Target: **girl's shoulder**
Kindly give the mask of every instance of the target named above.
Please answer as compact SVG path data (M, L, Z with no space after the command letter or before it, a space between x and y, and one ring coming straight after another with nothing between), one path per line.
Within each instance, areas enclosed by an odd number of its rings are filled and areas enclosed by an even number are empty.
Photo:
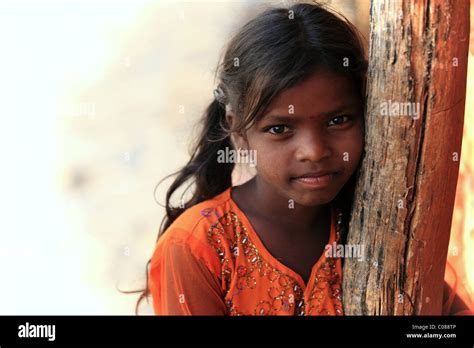
M230 196L230 187L220 194L212 198L202 202L187 209L172 223L159 239L155 247L155 254L161 249L165 248L171 244L176 244L185 245L197 258L208 258L210 253L213 256L217 256L209 241L209 231L215 226L221 223L219 219L227 213L232 207Z
M230 187L220 194L210 199L206 200L187 209L171 224L168 230L172 230L177 229L183 231L180 233L175 233L175 237L179 237L187 239L190 239L194 237L198 237L206 228L217 222L218 218L222 216L226 210L230 209L231 205L230 194ZM165 232L166 235L169 232Z

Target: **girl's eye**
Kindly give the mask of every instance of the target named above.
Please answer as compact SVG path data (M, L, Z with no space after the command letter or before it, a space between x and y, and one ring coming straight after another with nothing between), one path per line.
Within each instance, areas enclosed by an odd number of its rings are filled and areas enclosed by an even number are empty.
M330 127L331 126L334 125L341 125L345 123L347 123L348 119L349 120L351 119L347 116L343 115L332 118L329 122Z
M266 131L272 134L276 135L280 135L285 133L285 128L287 128L286 126L282 125L275 125L277 126L268 127Z

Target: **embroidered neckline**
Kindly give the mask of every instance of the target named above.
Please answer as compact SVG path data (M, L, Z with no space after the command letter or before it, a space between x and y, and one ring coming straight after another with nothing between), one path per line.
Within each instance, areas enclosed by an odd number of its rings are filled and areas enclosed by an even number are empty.
M275 268L284 269L286 273L292 276L296 280L297 280L304 292L306 288L310 288L314 279L314 273L326 259L324 251L314 264L313 263L307 285L302 276L290 267L284 264L275 257L266 247L253 226L250 220L231 197L231 188L228 188L228 194L229 200L236 211L238 216L239 214L244 221L244 225L249 226L246 230L253 242L256 246L260 253L265 255L265 257ZM331 220L330 227L329 239L326 245L331 244L336 241L335 228L335 214L334 209L331 205L330 209L331 215L330 222Z
M312 313L325 314L330 314L322 305L321 301L324 297L324 291L329 285L329 294L333 299L335 310L338 315L342 315L342 298L339 275L335 270L336 266L334 258L326 258L323 254L314 265L306 288L301 287L301 282L305 284L300 275L279 261L268 252L254 231L248 219L231 198L230 188L223 192L225 199L230 201L232 208L225 212L208 230L208 241L216 250L221 262L222 268L221 275L228 294L233 273L237 278L236 285L237 291L234 296L246 289L254 289L257 285L257 277L266 277L276 286L268 288L268 298L258 302L254 310L254 315L267 315L282 310L292 313L296 305L296 315L304 315ZM331 230L329 242L339 242L342 220L342 214L331 207ZM228 299L226 303L230 315L243 315L233 303L232 299ZM245 256L246 264L236 265L236 260L241 248ZM306 289L311 289L306 303L304 299ZM243 216L244 224L239 218L235 211ZM226 250L223 241L226 240L230 248ZM231 232L224 227L233 227ZM262 244L259 249L254 243ZM291 272L282 272L279 268L283 269ZM245 228L245 224L249 224L249 229Z

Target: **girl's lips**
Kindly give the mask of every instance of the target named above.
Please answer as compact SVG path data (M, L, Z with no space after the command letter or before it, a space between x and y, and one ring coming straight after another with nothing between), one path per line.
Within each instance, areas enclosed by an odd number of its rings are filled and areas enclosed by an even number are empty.
M303 185L307 187L314 188L320 188L328 186L333 181L335 173L329 173L329 174L318 176L307 175L299 177L293 178L292 180Z

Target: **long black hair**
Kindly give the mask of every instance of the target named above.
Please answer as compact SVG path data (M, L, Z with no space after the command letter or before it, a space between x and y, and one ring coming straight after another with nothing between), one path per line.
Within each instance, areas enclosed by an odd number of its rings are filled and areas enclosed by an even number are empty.
M232 184L233 163L217 163L218 150L227 148L234 149L231 138L233 132L242 134L260 118L273 99L283 91L298 84L310 76L316 68L321 67L346 77L353 82L360 96L362 102L365 97L365 78L367 67L363 44L359 32L344 16L322 4L308 4L302 3L285 8L281 7L268 9L244 25L228 43L223 57L216 70L219 92L217 97L208 106L202 121L202 130L189 160L183 168L172 175L177 175L166 194L166 213L159 230L157 241L168 228L186 209L223 192ZM340 192L335 201L346 215L350 212L355 181L355 173ZM171 200L176 191L186 185L193 188L191 198L177 206L171 205ZM146 286L144 290L132 291L128 293L141 292L135 310L137 314L139 303L149 296L148 277L149 259L146 269ZM237 118L231 129L226 121L226 106L232 110Z

